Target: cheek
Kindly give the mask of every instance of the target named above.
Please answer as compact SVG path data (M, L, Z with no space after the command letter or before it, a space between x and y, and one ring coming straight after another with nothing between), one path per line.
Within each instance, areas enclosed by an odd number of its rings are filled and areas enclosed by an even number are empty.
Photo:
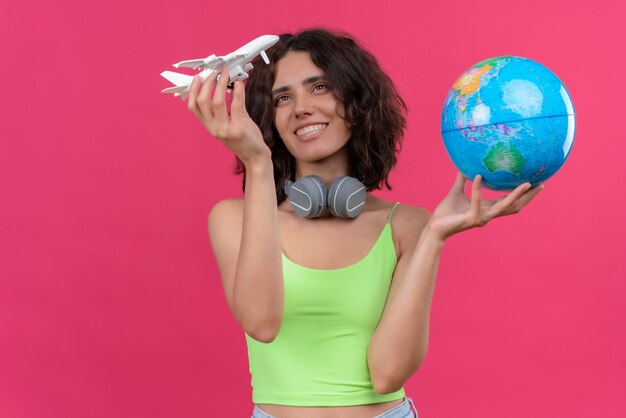
M274 124L279 133L282 135L288 130L288 118L286 117L285 112L277 111L275 111L274 120Z
M345 117L345 113L344 108L340 103L336 103L335 108L335 112L340 118L344 119Z
M344 135L348 138L350 137L351 133L351 128L347 121L341 119L339 123L340 123L340 129L343 135Z

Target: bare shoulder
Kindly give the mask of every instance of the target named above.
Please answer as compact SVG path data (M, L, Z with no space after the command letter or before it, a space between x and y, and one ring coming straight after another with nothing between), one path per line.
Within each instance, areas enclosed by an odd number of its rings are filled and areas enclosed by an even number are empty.
M430 219L431 214L426 208L403 204L399 204L396 208L392 220L392 231L399 241L400 245L401 254L407 251L412 251L416 246L422 231Z
M225 199L215 204L210 211L208 221L209 233L212 245L215 252L224 247L232 249L235 244L239 244L241 235L243 220L243 199Z
M233 290L235 273L240 250L243 219L243 200L239 199L225 199L214 205L209 214L208 224L210 241L220 272L221 278L228 304L233 310Z
M431 215L429 211L424 208L405 204L398 204L394 210L391 223L394 236L400 236L400 234L411 234L415 232L420 232L429 220ZM387 215L396 202L383 199L370 194L369 199L370 203L369 207L374 211L384 211Z
M218 226L224 223L224 222L229 223L242 219L243 213L243 199L224 199L215 204L211 209L209 216L209 228L211 224Z
M426 208L403 204L399 204L396 208L393 216L393 220L401 226L406 226L424 224L429 220L431 214Z
M212 207L211 212L216 210L220 211L229 210L237 210L243 208L243 199L228 198L218 202Z

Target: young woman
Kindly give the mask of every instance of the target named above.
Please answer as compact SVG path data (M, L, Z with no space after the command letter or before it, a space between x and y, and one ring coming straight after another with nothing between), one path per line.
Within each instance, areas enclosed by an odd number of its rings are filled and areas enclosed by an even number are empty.
M225 199L214 206L209 217L209 232L229 306L246 333L253 389L254 417L302 418L323 417L417 417L410 398L405 397L403 385L420 366L427 352L430 310L440 254L447 238L469 228L483 226L493 218L518 212L543 188L524 184L497 201L481 201L481 178L475 177L470 199L464 191L467 180L459 173L451 191L431 214L424 209L383 200L369 193L387 183L403 135L405 106L389 78L382 72L374 57L347 35L309 29L295 35L285 34L269 52L271 65L256 64L245 87L240 81L234 84L229 112L227 104L227 72L209 77L203 84L198 78L191 84L188 106L209 131L237 156L239 172L244 174L244 199Z

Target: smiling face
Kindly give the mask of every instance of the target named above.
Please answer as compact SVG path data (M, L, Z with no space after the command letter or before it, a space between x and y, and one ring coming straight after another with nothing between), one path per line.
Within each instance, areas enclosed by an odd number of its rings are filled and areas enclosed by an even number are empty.
M276 63L275 81L272 87L272 97L275 112L274 119L275 126L286 147L299 163L313 163L323 161L333 157L341 160L347 164L347 152L345 147L350 137L350 130L346 121L342 118L343 108L334 95L323 71L313 63L308 52L290 51Z

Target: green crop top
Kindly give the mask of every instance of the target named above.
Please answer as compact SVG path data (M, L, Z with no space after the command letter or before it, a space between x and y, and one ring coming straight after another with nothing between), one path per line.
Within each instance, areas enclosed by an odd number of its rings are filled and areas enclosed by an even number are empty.
M273 404L297 406L345 406L378 403L404 398L404 388L389 394L379 394L374 391L367 363L368 345L382 315L397 261L390 222L397 203L391 211L388 221L376 242L367 255L356 263L340 269L322 270L307 268L294 263L283 254L284 296L284 317L279 333L272 343L261 343L246 335L253 391L253 403L258 404Z

